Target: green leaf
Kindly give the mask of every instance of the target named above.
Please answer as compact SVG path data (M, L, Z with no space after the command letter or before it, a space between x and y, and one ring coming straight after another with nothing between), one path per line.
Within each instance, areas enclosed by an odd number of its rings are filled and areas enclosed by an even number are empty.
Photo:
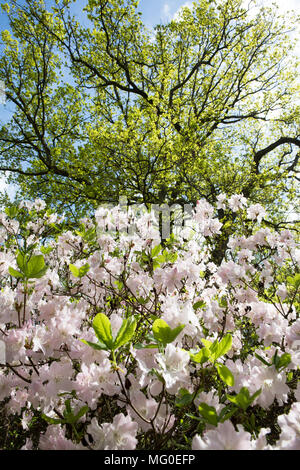
M157 349L157 344L147 344L145 345L141 343L136 343L134 346L135 349Z
M28 278L40 278L44 275L47 270L44 259L43 255L35 255L37 256L32 256L27 262L24 267L23 271Z
M41 246L40 249L41 252L45 255L49 254L52 250L53 251L54 248L50 246L46 247L45 246Z
M171 263L175 263L178 257L178 254L176 252L172 253L173 252L167 252L165 255L166 260Z
M289 353L285 353L281 356L280 357L276 356L276 360L275 365L277 371L279 371L285 368L290 364L291 360L291 356Z
M86 405L82 407L76 415L75 417L76 421L77 421L89 411L89 407Z
M221 299L218 299L219 305L219 306L223 308L227 308L228 304L226 297L223 296Z
M96 350L108 350L107 346L103 343L99 341L99 343L94 343L87 341L83 339L80 339L81 342L91 347Z
M259 396L262 390L261 388L255 392L250 398L251 399L251 403Z
M160 254L162 255L158 255L156 258L156 261L160 263L161 264L166 262L166 258L164 254Z
M48 417L47 415L43 414L42 413L42 418L47 422L50 424L65 424L66 422L66 420L62 419Z
M238 408L234 407L232 409L231 405L226 405L221 411L218 418L219 422L223 423L224 422L232 417L238 410Z
M200 422L203 420L197 416L195 416L190 413L186 413L185 416L189 418L197 421Z
M229 386L233 386L234 384L234 377L230 370L225 366L221 364L216 364L216 367L219 375L221 379L225 384Z
M48 268L46 265L42 270L35 274L30 275L29 278L36 278L38 279L44 276L48 269Z
M268 366L270 366L273 364L268 362L263 358L263 357L256 353L255 352L255 357L258 359L264 364Z
M231 396L227 394L226 395L229 401L236 405L237 407L242 408L245 412L247 409L253 402L261 392L261 389L257 390L251 397L249 391L246 387L242 387L242 388L238 394L234 396Z
M210 351L206 348L205 347L195 354L191 353L190 352L190 356L192 361L197 363L202 364L208 361L210 357Z
M21 272L25 274L26 276L26 259L25 255L24 255L19 252L16 258L17 264Z
M72 412L71 408L70 399L68 399L65 401L65 405L67 413L71 413Z
M154 321L152 328L153 334L155 339L159 342L163 344L167 344L167 340L171 329L167 323L163 320L162 319L158 319Z
M216 359L224 355L231 349L232 345L232 338L231 334L228 334L224 336L220 342L217 349L217 353L218 355Z
M188 405L192 403L194 396L194 395L189 393L187 390L182 388L182 389L179 390L179 397L176 397L176 400L175 405L180 408Z
M93 328L97 337L101 343L103 343L111 350L113 349L114 345L114 343L112 335L111 324L109 319L106 315L102 313L98 313L95 317L93 321Z
M72 264L69 264L69 268L74 277L79 277L80 275L80 273L79 268Z
M79 276L80 278L86 275L88 272L90 268L90 266L87 262L86 264L80 267L79 270Z
M9 218L15 218L19 211L19 208L16 206L9 206L11 207L6 207L5 209L5 213L7 214Z
M123 320L123 322L118 332L114 342L114 349L117 349L123 345L129 342L134 334L137 324L136 325L136 321L133 316L132 318L127 319Z
M201 340L204 345L209 352L210 353L209 360L214 363L217 359L225 354L231 349L232 345L232 337L230 334L226 334L223 339L219 342L216 339L212 344L212 342L203 338Z
M152 329L154 337L157 341L161 343L165 346L166 344L171 343L175 340L178 335L183 329L186 325L180 325L172 330L169 326L165 321L161 319L157 319L153 324Z
M169 343L173 342L183 329L184 329L185 325L183 324L181 325L180 325L171 330L169 337Z
M219 344L218 340L215 340L211 345L209 349L210 353L210 361L214 363L219 356L220 358L219 351Z
M198 409L203 418L209 423L215 426L219 425L218 424L218 416L216 410L213 406L210 406L203 402L202 404L201 402L198 408Z
M156 268L160 267L160 263L158 261L154 260L152 266L153 266L153 270L158 269Z
M211 349L209 348L211 347L213 343L211 341L207 340L204 338L202 338L201 341L207 349Z
M20 272L11 267L9 267L8 270L9 274L14 277L19 278L24 278L24 275Z
M202 308L204 308L206 305L207 304L203 301L198 301L193 305L193 309L196 310Z
M299 288L300 284L300 273L297 273L294 277L288 276L287 279L288 284L289 284L296 288L297 289Z
M156 246L151 250L151 257L153 258L157 256L160 252L162 248L162 247L160 244Z
M244 411L251 405L249 391L244 387L242 388L247 391L248 395L247 397L246 393L242 393L242 390L240 391L238 395L234 396L226 395L229 401L234 404L238 407L243 409Z

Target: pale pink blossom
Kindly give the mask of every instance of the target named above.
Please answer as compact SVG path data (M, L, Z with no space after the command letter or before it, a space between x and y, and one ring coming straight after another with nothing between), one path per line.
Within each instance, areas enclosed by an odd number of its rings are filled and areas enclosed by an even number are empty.
M244 431L241 425L237 425L238 431L236 431L232 423L228 420L223 423L220 423L216 429L209 430L204 433L203 437L196 435L193 439L192 446L192 450L249 450L252 448L251 441L251 434Z

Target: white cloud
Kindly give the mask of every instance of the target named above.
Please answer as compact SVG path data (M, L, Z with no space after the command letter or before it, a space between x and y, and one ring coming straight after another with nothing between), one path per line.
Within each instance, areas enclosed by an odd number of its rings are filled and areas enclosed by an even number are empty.
M6 178L2 173L0 176L0 193L4 193L5 192L8 194L9 198L13 200L15 196L17 188L15 185L9 184L6 182Z
M174 21L178 21L180 17L181 12L183 8L187 7L191 9L193 7L193 3L190 1L186 1L174 14L172 18Z
M163 18L164 18L169 21L172 18L170 5L166 3L166 4L163 5L162 14L163 14Z
M263 0L263 5L268 6L272 6L272 4L276 3L281 11L295 10L299 12L300 12L299 1L300 0L274 0L276 1L270 0Z

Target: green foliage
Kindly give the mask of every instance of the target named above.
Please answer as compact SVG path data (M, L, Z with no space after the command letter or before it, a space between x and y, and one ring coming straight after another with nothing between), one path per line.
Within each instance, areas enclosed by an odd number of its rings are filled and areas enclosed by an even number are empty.
M176 406L179 408L181 408L191 404L192 403L194 398L194 394L190 394L186 389L182 388L181 388L178 393L179 393L179 396L176 397Z
M197 363L202 364L208 361L210 357L210 353L209 349L204 347L200 351L195 354L194 353L190 353L190 356L192 361Z
M78 224L78 216L104 203L117 203L121 195L126 196L131 204L183 204L203 197L213 203L219 193L243 194L255 202L263 202L273 211L272 224L284 216L288 204L296 200L297 189L295 175L298 159L294 149L300 146L298 135L299 107L297 103L297 65L290 56L292 43L286 31L292 29L298 20L292 15L278 16L273 8L262 8L259 12L248 15L242 0L197 0L191 8L185 8L178 19L156 26L153 36L142 23L136 2L131 0L88 2L84 11L89 22L79 22L70 14L72 1L58 0L50 9L44 2L27 0L20 5L13 0L2 7L9 21L9 30L2 31L2 50L0 60L0 79L5 82L7 103L13 104L13 117L0 128L0 170L10 171L9 180L20 185L20 199L41 197ZM235 218L224 212L222 233L214 248L223 253L226 241L232 232ZM153 252L156 265L165 261L157 246ZM95 239L95 233L86 233L86 238Z
M132 316L131 318L123 320L123 322L120 328L114 341L114 349L117 349L129 342L133 336L136 328L136 322L135 320Z
M105 314L101 313L98 313L94 319L93 322L93 328L97 337L100 342L100 343L104 343L106 345L107 349L112 350L114 345L113 337L112 335L111 324L108 318Z
M216 426L218 425L218 416L214 407L212 406L210 406L205 403L201 403L198 408L199 412L208 423L213 425Z
M38 279L42 277L46 272L48 268L45 265L45 263L43 255L39 255L31 256L27 254L23 254L19 252L16 259L18 267L19 267L20 271L18 271L11 267L9 267L9 272L12 276L23 279Z
M203 339L201 340L205 347L207 352L209 355L209 360L214 363L219 358L224 355L231 349L232 345L232 338L231 334L226 334L219 343L218 339L213 342L207 341L209 340Z
M234 377L230 370L225 366L221 364L216 364L216 367L219 375L221 379L225 384L229 386L233 386L234 384Z
M137 326L136 321L133 317L123 320L122 324L115 338L113 338L110 320L106 315L102 313L98 313L95 317L93 321L93 328L98 339L98 343L92 343L88 341L81 339L83 343L88 345L97 350L107 350L113 352L118 349L122 346L130 342L135 332Z
M82 266L79 268L78 269L75 265L71 264L69 266L70 271L71 271L74 276L74 277L78 277L81 278L85 276L88 272L90 268L89 264L87 262L86 264Z
M254 401L259 395L261 393L261 389L257 390L251 397L249 391L246 387L242 387L239 393L234 396L226 395L228 400L244 411L248 410L247 409Z
M161 319L157 319L153 324L152 328L153 334L154 337L157 342L163 344L161 345L165 346L169 343L172 343L183 329L184 329L185 325L180 325L172 330L169 326L165 321Z

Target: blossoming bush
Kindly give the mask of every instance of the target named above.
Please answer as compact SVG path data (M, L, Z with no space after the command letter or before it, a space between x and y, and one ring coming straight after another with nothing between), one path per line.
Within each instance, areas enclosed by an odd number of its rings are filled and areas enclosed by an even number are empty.
M0 217L0 274L1 284L0 337L6 348L0 371L0 399L7 415L22 427L20 442L21 449L121 449L300 449L300 388L298 384L300 359L299 276L297 272L300 252L290 231L275 232L261 226L266 213L260 205L249 206L243 197L236 195L228 200L221 196L217 207L236 212L237 236L229 240L225 257L219 267L210 260L215 238L223 225L214 215L216 210L205 201L199 201L189 224L165 240L160 240L153 213L136 214L132 211L100 208L93 219L82 219L79 230L67 230L66 222L48 210L40 200L7 209Z

